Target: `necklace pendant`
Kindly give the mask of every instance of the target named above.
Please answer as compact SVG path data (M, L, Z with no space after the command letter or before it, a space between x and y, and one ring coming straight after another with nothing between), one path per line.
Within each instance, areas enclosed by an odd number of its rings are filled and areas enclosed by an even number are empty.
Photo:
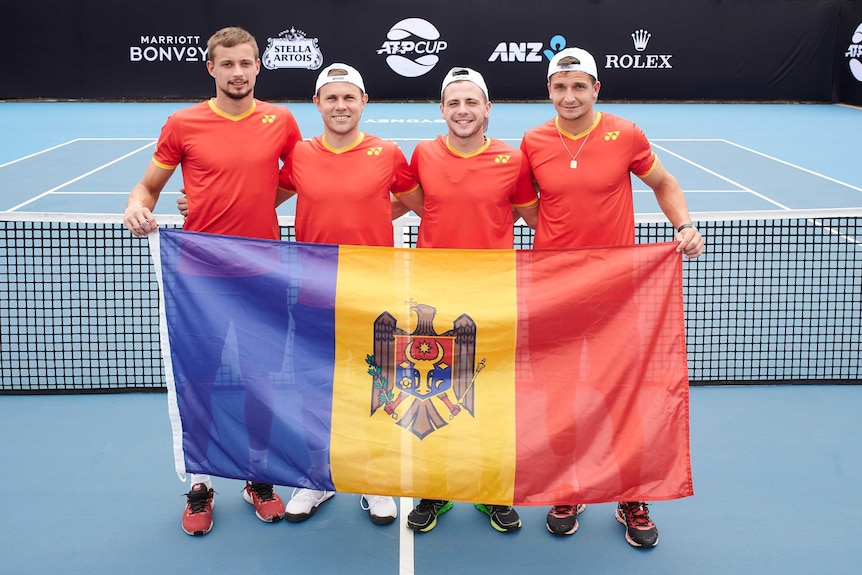
M572 169L576 169L578 164L577 160L572 159L570 163L570 168Z

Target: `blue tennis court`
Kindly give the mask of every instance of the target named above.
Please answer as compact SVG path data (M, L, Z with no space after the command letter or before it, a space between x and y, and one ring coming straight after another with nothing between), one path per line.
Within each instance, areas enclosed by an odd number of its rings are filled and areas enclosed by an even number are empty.
M263 524L241 498L241 482L216 479L215 528L203 539L184 536L178 523L188 486L178 482L172 468L170 434L164 395L143 393L28 396L6 395L0 398L0 430L6 438L0 460L2 564L9 573L283 573L518 573L526 571L609 573L636 571L642 573L856 573L862 558L854 514L862 481L862 423L857 414L862 396L860 385L735 385L694 387L691 391L692 458L695 497L650 506L662 539L659 547L646 551L630 548L609 504L589 506L574 537L554 538L544 528L545 507L520 507L524 528L513 534L497 534L470 504L458 503L431 533L415 535L403 526L412 501L402 499L399 520L386 528L373 525L359 506L359 495L339 494L306 523ZM838 105L704 104L600 104L597 109L632 119L645 130L668 169L680 180L695 220L749 213L862 207L862 176L854 144L862 130L862 110ZM0 103L0 212L121 215L128 192L149 162L159 129L170 112L188 104ZM408 156L417 142L444 132L437 104L371 104L363 113L362 130L397 141ZM493 106L489 134L517 146L523 131L552 117L552 105L503 103ZM320 133L320 118L312 104L289 104L306 138ZM175 216L174 199L181 185L178 173L167 186L156 213ZM639 185L635 190L637 212L646 217L659 212L650 191ZM280 215L292 214L292 200L280 208Z
M717 212L862 207L862 174L855 163L853 142L862 129L862 111L839 105L696 104L600 104L598 109L634 120L649 136L662 160L686 190L691 212ZM0 177L3 183L0 211L119 214L124 211L126 196L151 158L155 141L167 115L186 104L50 103L5 103L0 106L0 120L6 128L0 140ZM432 138L446 130L436 104L370 104L363 115L362 130L396 141L409 157L418 140ZM489 135L517 146L524 131L554 116L551 104L500 104L492 108ZM310 104L289 104L306 138L323 131L317 108ZM179 170L165 189L165 196L157 207L159 213L176 214L171 195L182 187ZM636 186L636 210L640 213L659 212L650 191L641 184ZM292 215L294 200L280 207L280 215Z

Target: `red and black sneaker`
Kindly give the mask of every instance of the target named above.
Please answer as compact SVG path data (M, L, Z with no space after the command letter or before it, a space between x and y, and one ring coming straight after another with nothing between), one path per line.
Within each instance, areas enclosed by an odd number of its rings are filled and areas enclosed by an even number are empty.
M182 519L182 528L187 534L195 536L201 536L207 534L211 529L213 525L213 516L214 492L212 488L207 488L204 483L199 483L192 486L189 492L185 494L187 497L187 504L184 511Z
M579 526L577 516L584 511L586 505L580 504L566 504L562 505L555 505L548 513L546 519L546 526L549 532L556 535L572 535L577 531Z
M243 492L244 500L254 506L256 516L261 520L265 522L271 522L281 520L285 514L285 506L283 501L273 490L273 485L269 484L253 482L246 482Z
M658 532L654 522L650 519L647 502L619 502L615 515L618 521L626 527L626 539L629 544L636 547L655 547L658 543Z

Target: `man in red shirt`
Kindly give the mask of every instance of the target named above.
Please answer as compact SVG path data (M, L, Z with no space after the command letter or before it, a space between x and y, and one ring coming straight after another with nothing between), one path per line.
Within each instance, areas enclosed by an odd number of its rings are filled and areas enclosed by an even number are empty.
M521 148L530 165L541 199L533 247L559 249L635 244L634 208L630 173L637 176L652 189L660 207L676 231L677 250L690 258L697 258L704 250L703 237L692 224L684 194L677 181L664 167L653 151L644 133L632 122L594 110L600 88L597 66L591 54L579 48L568 48L555 55L550 62L547 75L549 96L558 114L555 118L524 133ZM626 528L626 540L635 547L654 547L658 541L658 533L645 502L619 502L615 516ZM585 508L575 502L553 506L547 517L547 528L552 534L571 535L578 530L577 514Z
M358 124L368 98L360 73L348 64L336 63L325 68L319 75L313 100L321 114L324 125L324 133L310 140L302 141L296 146L290 172L292 190L296 190L296 239L300 242L393 247L392 198L415 192L418 187L403 153L395 143L361 131Z
M422 215L417 245L420 248L512 249L514 241L513 223L520 216L533 228L537 217L538 201L529 173L529 165L521 152L500 141L485 136L491 108L487 87L481 74L469 68L453 68L446 74L441 89L441 114L447 123L448 133L433 140L420 142L414 151L411 162L413 173L421 185L421 191L399 199L406 207ZM435 527L438 516L452 508L452 502L423 498L408 516L407 527L419 532L427 532ZM521 521L516 510L510 506L483 504L475 504L476 508L488 515L493 528L503 533L520 529Z
M183 182L190 214L183 226L186 230L254 238L279 239L279 231L275 206L289 197L287 190L279 188L282 166L289 165L292 152L301 135L295 120L286 108L266 103L254 98L254 88L260 65L258 46L253 36L242 28L225 28L215 33L208 41L207 71L215 80L216 97L171 115L162 129L153 158L140 181L130 191L123 224L135 235L141 238L158 227L152 212L162 190L178 166L182 165ZM177 381L187 384L200 403L208 404L214 389L214 380L229 326L223 322L218 325L197 321L199 354L192 358L183 358L177 371ZM212 527L213 487L209 475L191 474L191 486L181 525L189 535L205 535ZM266 469L266 448L272 425L269 399L253 392L250 384L246 390L246 411L253 414L254 429L249 430L249 466L253 469ZM256 516L267 523L284 517L284 503L269 484L247 481L243 493L245 500L254 505ZM238 282L251 281L260 286L269 285L267 273L262 269L260 275L249 277L197 277L200 287L215 294L223 293ZM255 337L253 325L234 325L239 346L272 346L274 358L282 357L287 334L279 341L260 341ZM242 378L247 382L267 378L281 366L275 365L243 366ZM287 297L273 285L272 313L284 316L284 326L288 325ZM206 462L206 449L192 457L195 461Z
M359 124L368 97L360 72L347 64L335 63L322 70L317 79L313 101L322 115L324 134L297 144L290 168L291 189L297 194L295 228L296 240L300 242L393 247L393 205L402 197L414 196L421 193L403 153L395 143L361 131ZM315 488L313 480L327 478L329 466L328 440L311 438L308 447L311 458L311 485L295 490L286 507L286 519L295 522L304 521L314 514L320 505L332 497L335 492ZM363 494L360 503L375 524L384 525L394 522L398 513L393 497ZM303 418L314 418L330 409L315 404L321 400L313 388L301 392ZM293 359L298 387L308 386L302 375L319 368L311 354L295 354ZM310 313L314 317L321 315L310 309L323 305L301 290L291 312L295 318ZM318 268L326 262L317 262Z

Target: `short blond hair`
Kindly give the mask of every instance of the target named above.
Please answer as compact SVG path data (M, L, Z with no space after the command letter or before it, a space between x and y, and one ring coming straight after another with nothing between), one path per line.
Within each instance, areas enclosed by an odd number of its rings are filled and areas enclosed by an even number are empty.
M253 50L255 59L259 58L259 49L254 36L244 29L239 27L225 27L214 33L209 39L207 43L208 54L207 59L213 62L213 54L216 47L221 46L229 48L242 44L250 44Z

